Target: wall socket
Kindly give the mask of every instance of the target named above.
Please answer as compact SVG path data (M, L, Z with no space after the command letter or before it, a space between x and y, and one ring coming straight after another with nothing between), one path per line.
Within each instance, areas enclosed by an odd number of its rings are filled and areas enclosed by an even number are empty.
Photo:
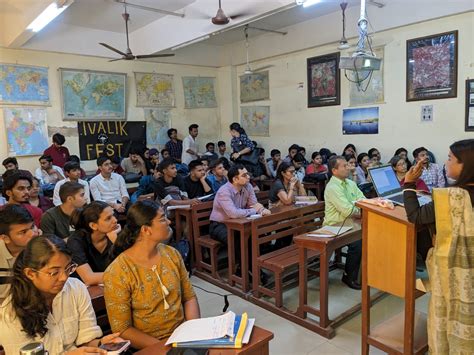
M421 106L421 122L432 122L433 120L433 105L425 105Z

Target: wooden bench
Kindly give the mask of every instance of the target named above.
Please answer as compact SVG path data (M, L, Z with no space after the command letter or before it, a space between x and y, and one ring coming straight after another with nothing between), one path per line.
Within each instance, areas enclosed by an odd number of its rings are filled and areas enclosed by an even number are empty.
M322 224L324 216L324 201L313 205L307 206L284 212L278 213L255 220L252 224L252 245L253 293L256 298L260 298L262 294L275 298L275 306L279 308L283 306L283 278L287 272L293 269L296 270L299 262L299 256L297 246L292 243L292 238L300 234L319 228ZM274 288L272 289L265 285L261 285L260 274L263 269L270 271L274 274ZM277 250L262 254L262 247L270 245L272 241L282 241L290 244ZM315 259L320 253L313 251L308 254L310 258Z
M111 330L107 314L104 296L103 290L103 286L94 285L96 286L89 286L88 289L91 299L92 304L96 315L97 323L101 328L105 335L111 332Z
M268 190L266 191L262 191L256 192L256 197L259 203L260 203L266 207L267 208L268 208L269 200L269 192Z

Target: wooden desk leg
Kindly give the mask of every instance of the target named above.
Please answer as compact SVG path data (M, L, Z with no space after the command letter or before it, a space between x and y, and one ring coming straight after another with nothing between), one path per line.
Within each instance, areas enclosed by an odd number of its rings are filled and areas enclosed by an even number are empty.
M175 221L176 233L175 238L176 242L180 241L180 240L182 236L182 229L181 216L178 211L178 213L175 213Z
M248 239L250 233L247 233L248 230L242 229L240 232L240 240L241 258L242 286L243 292L247 292L249 288L249 270L248 255L249 251L248 244L249 246ZM259 277L259 275L255 275L252 277Z
M299 306L297 310L297 315L302 318L306 318L308 313L304 310L307 303L307 250L303 247L299 247L299 302Z
M234 282L232 276L234 274L235 266L235 256L234 235L234 230L228 227L227 229L228 247L228 283L232 286L234 286Z
M327 328L329 324L328 311L328 281L329 265L329 261L327 256L333 253L328 254L327 252L320 253L320 324L322 328Z
M361 310L362 314L361 345L361 355L369 355L369 347L368 340L370 325L370 310L371 306L370 293L370 288L368 285L368 278L367 274L368 270L368 235L367 228L363 228L362 245L362 295ZM367 226L368 222L367 213L362 213L362 224Z

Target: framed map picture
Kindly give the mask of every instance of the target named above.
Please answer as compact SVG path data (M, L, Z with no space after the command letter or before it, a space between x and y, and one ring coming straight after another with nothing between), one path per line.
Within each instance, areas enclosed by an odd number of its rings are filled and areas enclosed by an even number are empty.
M339 58L340 54L338 52L321 56L309 58L307 60L308 99L308 107L316 107L336 105L340 105L340 83Z
M69 69L59 68L63 119L68 120L122 120L126 119L126 89L127 73L104 72L74 69Z
M240 77L240 97L241 103L257 101L265 100L269 100L269 71L265 71L259 73L245 74Z
M269 136L270 110L270 106L241 106L241 124L244 129L249 136Z
M48 68L44 67L10 64L4 64L0 63L0 104L27 105L50 105L49 93Z
M175 99L173 79L173 75L154 73L145 73L135 72L135 77L136 90L137 102L136 107L175 107Z
M474 79L469 79L467 80L466 81L466 108L465 127L465 131L474 131Z
M453 31L425 37L407 40L406 87L406 101L413 101L433 99L452 98L457 96L457 67L458 45L458 31Z
M189 109L202 108L213 108L217 107L217 104L215 92L215 77L182 77L184 93L185 108Z

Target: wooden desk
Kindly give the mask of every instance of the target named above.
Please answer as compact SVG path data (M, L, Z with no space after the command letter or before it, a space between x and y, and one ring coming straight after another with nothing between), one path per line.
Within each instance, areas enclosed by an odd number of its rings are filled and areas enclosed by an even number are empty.
M355 305L335 318L334 320L330 320L328 314L328 297L330 262L330 258L333 252L342 247L361 239L362 235L360 221L355 221L353 228L349 231L336 237L328 238L312 237L305 234L295 237L294 241L299 250L299 305L297 309L296 314L303 319L307 319L307 313L313 314L319 317L319 322L312 321L315 325L309 328L327 338L332 338L335 334L334 328L343 321L361 309L361 304ZM319 252L320 258L320 270L319 274L320 280L320 306L318 310L307 303L307 250L314 250ZM382 296L384 294L379 294L374 300Z
M257 326L256 325L253 329L249 344L245 345L240 349L210 349L209 355L232 355L236 354L243 355L269 355L269 343L274 337L273 333ZM165 346L165 340L159 343L141 350L135 353L137 355L156 355L167 354L165 353L172 348L169 346Z
M361 202L355 204L362 209L363 222L362 279L362 354L368 354L371 345L391 354L423 354L428 350L427 337L426 315L415 311L416 292L415 287L416 259L416 230L415 225L409 222L404 208L399 206L392 210ZM370 312L371 302L369 298L370 286L404 299L404 315L393 317L374 327L370 328Z
M97 323L100 326L104 333L110 332L110 325L108 319L104 297L103 286L93 285L95 286L89 286L88 289L91 299L94 310L96 315Z
M227 227L228 245L228 259L229 263L228 274L228 282L231 287L234 287L236 283L240 285L242 293L247 293L249 290L249 242L251 231L252 219L246 218L241 218L237 219L229 219L224 221ZM240 244L241 258L240 262L241 270L241 277L235 274L236 269L234 241L234 232L238 232L240 236ZM284 213L294 209L301 208L294 205L289 206L282 206L271 209L272 213Z
M309 190L315 190L315 195L318 199L319 201L323 201L324 199L324 190L326 185L326 181L322 181L315 183L307 182L303 182L303 185L305 189L308 193Z

